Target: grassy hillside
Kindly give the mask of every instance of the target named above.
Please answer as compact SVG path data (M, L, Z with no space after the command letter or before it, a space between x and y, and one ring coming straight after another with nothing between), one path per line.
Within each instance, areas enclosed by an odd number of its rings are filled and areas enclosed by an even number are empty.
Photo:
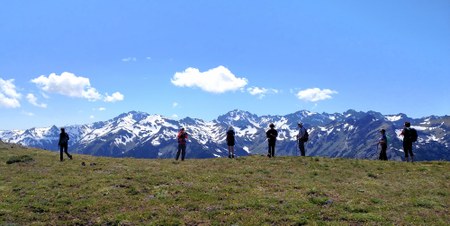
M148 160L101 158L74 154L74 160L59 161L58 153L3 145L0 149L0 225L22 225L26 224L49 225L117 225L166 224L207 225L215 224L236 225L348 224L396 224L450 225L450 162L423 162L411 164L400 162L393 162L305 157L278 157L271 159L260 156L254 156L235 159L209 159L199 160L187 159L184 163L171 160Z

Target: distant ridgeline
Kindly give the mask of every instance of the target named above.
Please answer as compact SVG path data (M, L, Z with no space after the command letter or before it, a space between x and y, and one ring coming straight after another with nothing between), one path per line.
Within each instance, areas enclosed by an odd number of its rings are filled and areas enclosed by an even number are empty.
M398 136L405 121L410 121L413 127L418 131L419 137L413 148L415 159L420 161L431 160L450 160L450 134L450 116L433 116L416 119L410 118L403 114L385 116L377 112L360 112L349 110L343 113L336 113L332 114L301 111L282 116L258 116L249 112L238 110L233 110L212 121L205 121L200 119L186 118L179 120L175 120L156 115L133 111L122 114L110 120L84 125L69 126L65 127L70 136L69 149L70 153L79 153L100 156L145 158L172 158L176 152L176 135L180 127L185 127L190 136L186 158L208 158L223 157L228 156L226 142L226 131L231 124L236 132L236 150L237 156L243 156L255 154L265 154L267 150L267 143L265 133L270 123L274 123L279 133L276 149L276 155L299 155L295 137L298 132L297 122L303 122L310 135L307 145L307 156L317 156L368 159L377 159L379 151L377 144L380 129L384 128L388 137L388 160L401 160L404 155L402 148L402 137ZM0 131L0 139L6 142L15 143L54 151L58 149L59 127L54 126L46 128L34 128L22 131Z

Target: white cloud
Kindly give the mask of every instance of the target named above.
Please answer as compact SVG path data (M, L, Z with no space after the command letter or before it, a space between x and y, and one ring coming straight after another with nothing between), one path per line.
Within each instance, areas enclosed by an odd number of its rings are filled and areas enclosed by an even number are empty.
M78 76L68 72L64 72L60 75L56 75L54 72L47 77L43 75L37 78L31 80L31 82L36 84L40 88L44 91L50 93L56 93L67 96L74 97L85 98L91 101L95 101L101 99L101 94L97 92L95 88L91 87L89 79L84 77Z
M20 104L19 99L21 98L21 94L16 91L16 88L14 84L14 79L6 80L2 80L4 79L0 78L0 106L8 108L16 108L20 107Z
M124 100L124 95L119 92L116 92L111 95L112 96L106 95L106 97L104 99L105 102L115 102Z
M248 82L246 78L238 78L230 72L230 70L223 66L220 66L201 73L198 69L194 68L188 68L183 72L176 72L174 76L171 80L172 84L176 86L183 87L198 87L207 92L216 93L224 93L224 92L237 90L246 86Z
M249 87L251 88L247 88L248 93L255 96L259 96L260 100L262 98L267 94L275 94L279 93L279 91L275 89L267 88L253 87Z
M99 106L98 111L106 111L106 108L104 107L100 107Z
M47 77L43 75L37 78L31 80L31 82L36 84L39 88L45 92L50 93L55 93L71 97L84 98L90 101L97 101L103 99L107 102L113 102L123 100L123 95L118 92L114 93L111 97L106 94L106 97L98 92L95 88L91 86L89 78L81 77L69 72L64 72L60 75L53 73Z
M96 117L94 115L90 115L89 117L90 119L94 119Z
M170 117L173 119L178 119L180 117L176 114L174 114Z
M124 58L123 57L122 62L136 62L137 60L137 58L135 57L126 57L128 58Z
M329 99L331 99L333 94L337 94L339 92L332 90L328 89L324 89L322 90L318 88L312 88L308 89L299 91L296 95L300 100L302 100L310 102L315 102L324 100Z
M180 105L176 102L173 102L172 107L175 108Z
M34 94L30 93L26 96L26 97L29 103L37 107L44 108L48 107L47 106L47 104L43 103L38 103L37 98Z
M147 60L152 60L152 58L150 57L146 57Z

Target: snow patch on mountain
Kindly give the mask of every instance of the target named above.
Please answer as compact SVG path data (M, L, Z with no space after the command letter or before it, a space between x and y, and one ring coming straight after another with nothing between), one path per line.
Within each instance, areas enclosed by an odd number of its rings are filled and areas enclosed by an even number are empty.
M403 117L400 115L393 115L389 116L385 116L385 117L388 121L395 122L401 120Z

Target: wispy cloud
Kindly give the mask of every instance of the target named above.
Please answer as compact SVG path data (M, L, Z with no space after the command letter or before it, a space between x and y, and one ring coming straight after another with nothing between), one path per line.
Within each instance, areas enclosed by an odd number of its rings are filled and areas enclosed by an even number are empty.
M264 95L271 94L275 94L279 93L279 90L270 88L254 87L249 87L251 88L247 88L248 93L255 96L259 96L257 97L261 99L266 96Z
M233 91L237 90L246 86L248 82L246 78L239 78L234 75L230 70L223 66L220 66L201 73L198 69L191 67L182 72L176 72L174 76L171 80L172 84L176 86L183 87L197 87L207 92L216 93L223 93L229 91Z
M137 60L137 58L135 57L126 57L128 58L124 58L123 57L122 62L136 62Z
M20 103L19 99L21 98L21 94L16 91L16 87L14 84L14 79L6 80L2 80L4 79L0 78L0 107L12 108L16 108L20 107Z
M180 105L176 102L173 102L172 105L173 108L175 108L179 106Z
M118 92L116 92L111 96L106 95L105 97L101 94L93 87L91 86L89 78L78 76L72 73L68 72L64 72L60 75L53 73L48 76L49 77L42 75L37 78L31 80L31 82L36 84L42 91L49 93L55 93L60 94L66 96L80 98L84 98L90 101L97 101L103 99L107 102L113 102L123 100L123 95Z
M100 107L96 108L92 108L92 111L106 111L106 108L104 107Z
M296 96L301 100L311 102L316 102L328 99L331 99L333 94L337 94L338 92L333 90L327 89L322 89L324 90L317 88L310 88L308 89L302 90L297 93Z
M38 103L37 97L34 94L30 93L28 94L27 94L26 98L28 101L28 102L34 106L42 108L46 108L47 106L47 104L43 103Z
M32 117L36 115L35 114L31 112L22 111L21 114L25 115L26 116Z

